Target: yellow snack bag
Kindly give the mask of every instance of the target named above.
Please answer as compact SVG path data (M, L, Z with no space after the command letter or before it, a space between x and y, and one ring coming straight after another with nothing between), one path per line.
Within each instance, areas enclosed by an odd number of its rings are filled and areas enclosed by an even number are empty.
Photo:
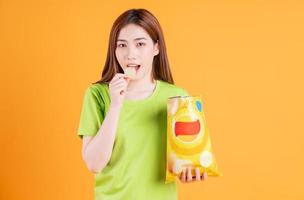
M199 167L201 176L206 171L209 176L221 176L223 175L218 169L214 154L212 152L211 142L208 129L206 126L206 121L202 106L201 96L177 96L168 98L167 103L167 152L166 183L173 182L176 176L179 176L183 169L189 166L192 166L192 175L195 176L195 168Z

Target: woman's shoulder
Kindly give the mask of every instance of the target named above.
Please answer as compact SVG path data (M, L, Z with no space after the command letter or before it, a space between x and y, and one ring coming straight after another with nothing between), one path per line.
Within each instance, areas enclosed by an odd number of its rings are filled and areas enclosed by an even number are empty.
M87 91L88 90L95 93L98 92L104 92L108 91L108 84L104 83L93 83L87 87Z
M104 83L93 83L88 86L87 87L85 91L85 96L93 98L99 101L102 100L103 100L103 102L107 101L107 100L109 97L109 92L108 85Z
M172 84L162 80L159 80L161 87L162 92L171 96L176 96L180 95L183 96L187 96L188 94L187 90L183 89L185 88L179 86L179 85Z

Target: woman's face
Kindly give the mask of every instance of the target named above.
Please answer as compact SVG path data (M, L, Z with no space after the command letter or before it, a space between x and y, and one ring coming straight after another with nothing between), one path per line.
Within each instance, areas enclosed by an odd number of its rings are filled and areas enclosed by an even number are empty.
M138 80L144 78L149 78L151 77L153 58L159 53L158 44L154 44L153 40L145 30L141 27L137 25L133 24L129 24L121 29L117 40L115 53L118 61L120 65L124 71L128 68L133 68L136 73L133 79L134 80Z

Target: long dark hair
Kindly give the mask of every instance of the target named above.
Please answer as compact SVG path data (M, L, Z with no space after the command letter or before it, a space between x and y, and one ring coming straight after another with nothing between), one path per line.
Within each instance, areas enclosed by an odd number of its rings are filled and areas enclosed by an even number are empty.
M119 64L116 58L115 54L116 44L119 33L122 28L129 24L134 24L139 26L146 30L149 35L152 39L154 43L158 42L159 50L159 54L154 57L152 67L152 73L153 79L158 80L162 80L172 84L174 84L174 82L169 65L164 37L161 27L157 19L152 13L145 9L130 9L121 14L115 21L112 27L109 38L108 50L106 59L100 80L94 83L104 83L108 84L112 79L116 73L123 73L123 70Z

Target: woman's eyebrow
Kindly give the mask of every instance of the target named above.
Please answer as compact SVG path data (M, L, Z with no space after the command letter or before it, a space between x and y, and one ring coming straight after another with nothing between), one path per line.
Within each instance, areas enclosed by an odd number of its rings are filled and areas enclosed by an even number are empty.
M140 38L135 38L134 41L143 40L141 39L147 40L147 38L143 37L138 37ZM123 39L118 39L117 41L127 42L127 40Z

